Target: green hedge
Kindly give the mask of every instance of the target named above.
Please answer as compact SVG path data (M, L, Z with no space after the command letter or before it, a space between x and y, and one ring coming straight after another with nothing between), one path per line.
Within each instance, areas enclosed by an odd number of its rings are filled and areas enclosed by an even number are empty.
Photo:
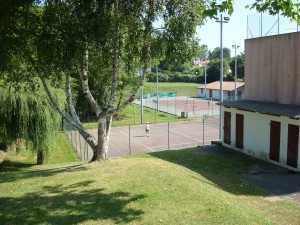
M161 82L179 82L194 83L199 82L201 78L201 76L192 74L186 74L178 72L168 73L160 73L162 72L158 73L158 81ZM156 82L156 73L152 72L146 76L148 82Z

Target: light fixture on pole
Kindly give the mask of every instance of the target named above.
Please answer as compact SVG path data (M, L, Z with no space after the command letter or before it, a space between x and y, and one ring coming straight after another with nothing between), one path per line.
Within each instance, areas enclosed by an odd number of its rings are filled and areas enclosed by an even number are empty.
M218 21L220 24L220 100L219 100L221 104L223 101L223 39L223 23L228 23L229 21L229 17L223 17L222 13L221 15L220 13L220 18L215 18L217 23ZM219 138L222 139L222 112L221 107L220 105L220 109L219 132Z
M204 60L205 61L204 64L205 62L204 67L204 75L205 85L205 89L204 87L205 90L204 94L206 99L206 75L207 77L206 70L206 55L205 53Z
M233 47L232 48L236 49L235 50L235 81L234 96L234 100L237 100L237 59L236 52L237 48L241 47L240 46L235 44L231 46Z

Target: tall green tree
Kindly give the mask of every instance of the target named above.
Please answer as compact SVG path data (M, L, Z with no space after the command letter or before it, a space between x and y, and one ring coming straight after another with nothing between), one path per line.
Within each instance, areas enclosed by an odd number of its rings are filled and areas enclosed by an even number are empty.
M206 79L207 83L208 83L220 80L220 60L218 59L212 59L208 65L207 71L207 75ZM224 72L223 76L226 76L228 74L229 64L227 60L224 60L223 63L224 68L223 71Z
M38 26L41 10L39 7L32 7L32 1L19 1L13 0L13 1L2 3L0 21L0 32L5 34L0 37L1 60L0 65L0 106L1 104L0 115L1 120L0 127L0 134L1 132L0 142L8 144L16 144L17 150L21 142L26 142L37 155L37 164L43 164L47 157L51 152L51 148L54 136L59 129L61 122L61 117L54 109L32 64L32 60L36 59L37 53L33 33ZM59 106L63 107L64 98L60 95L64 93L59 85L54 86L50 84L49 87L54 93L54 98Z
M240 79L244 80L244 66L245 54L243 52L238 55L237 56L237 78ZM233 75L234 77L235 71L235 58L233 57L229 65Z
M208 46L206 45L202 45L199 47L198 56L198 57L202 58L205 59L203 58L208 58L209 55L207 54L209 53Z
M223 49L223 59L227 59L226 60L230 61L231 57L231 50L229 48L225 47ZM211 59L220 59L220 47L216 47L211 53Z
M42 85L38 77L22 82L4 82L0 87L0 102L1 106L0 111L0 116L1 120L0 127L1 132L0 143L15 144L17 149L20 147L20 143L25 142L37 156L37 164L43 164L51 153L54 138L61 126L61 117L52 106ZM50 88L54 94L54 100L63 108L65 100L63 96L64 90L50 86Z

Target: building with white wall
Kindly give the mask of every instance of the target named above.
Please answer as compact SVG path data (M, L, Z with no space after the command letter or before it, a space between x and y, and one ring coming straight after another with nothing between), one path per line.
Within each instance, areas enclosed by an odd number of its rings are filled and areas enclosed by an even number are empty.
M222 140L223 145L275 164L283 166L293 170L300 171L300 153L299 155L300 144L299 138L300 116L300 33L290 33L281 35L245 40L245 100L226 102L221 103L223 135Z
M219 100L220 96L220 81L216 81L216 82L209 83L205 86L204 84L199 87L198 88L198 97L208 98L212 98L216 100ZM234 100L234 98L235 82L231 82L225 81L223 83L223 100L226 101L230 101ZM242 99L243 99L245 86L244 88L244 82L236 82L237 94L237 100Z

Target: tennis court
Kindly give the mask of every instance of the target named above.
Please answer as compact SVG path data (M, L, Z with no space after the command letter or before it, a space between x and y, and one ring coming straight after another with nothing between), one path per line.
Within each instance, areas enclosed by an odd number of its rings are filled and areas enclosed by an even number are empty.
M210 99L196 98L180 96L181 97L176 97L160 98L157 104L156 98L143 99L143 106L150 108L155 109L159 108L159 111L168 113L173 114L178 116L182 116L190 118L199 118L204 115L208 115L212 117L219 115L219 105L216 105L217 102ZM140 100L134 100L134 104L140 105L141 104Z
M205 144L206 145L210 144L213 141L219 140L219 118L210 118L205 120L199 119L190 121L158 124L150 124L150 132L149 137L145 133L145 126L141 125L120 127L113 127L111 131L108 157L111 158L142 153L146 153L167 150L173 150L187 148ZM79 157L83 160L90 160L93 154L91 149L80 136L77 131L70 131L68 134L73 145L77 150ZM97 138L97 130L95 129L89 131Z

